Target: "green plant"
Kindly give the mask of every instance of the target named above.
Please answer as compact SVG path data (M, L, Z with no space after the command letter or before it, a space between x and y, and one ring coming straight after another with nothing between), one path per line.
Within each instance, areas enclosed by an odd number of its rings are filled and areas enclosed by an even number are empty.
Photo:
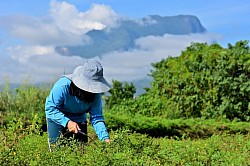
M110 94L109 96L105 96L105 107L109 109L113 107L115 105L119 104L123 101L130 100L128 99L133 99L134 95L136 91L136 90L135 86L131 83L130 84L126 82L120 82L116 80L113 80L112 83L112 87L109 92Z
M159 116L167 118L194 118L198 117L224 119L243 121L250 121L250 50L247 41L240 41L235 44L235 46L229 45L229 48L223 48L217 44L209 45L201 43L194 43L184 51L182 53L179 57L170 57L159 62L152 64L154 70L152 70L150 76L154 78L150 86L152 87L147 89L146 93L140 96L135 100L127 100L122 102L111 109L111 111L125 111L131 114L135 114L138 113L147 116Z

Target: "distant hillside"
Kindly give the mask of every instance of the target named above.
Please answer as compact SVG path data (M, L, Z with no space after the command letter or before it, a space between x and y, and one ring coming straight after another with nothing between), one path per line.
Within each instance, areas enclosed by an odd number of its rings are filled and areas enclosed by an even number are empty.
M59 53L63 55L70 56L75 55L87 58L90 58L96 56L100 56L103 54L113 51L125 51L131 49L135 47L134 41L139 38L151 35L157 36L161 36L165 34L174 34L178 35L194 33L204 33L206 30L201 24L198 18L194 16L186 15L170 16L162 17L157 15L154 15L143 18L141 21L129 20L124 20L120 21L120 23L118 27L111 29L107 31L105 30L93 30L87 33L91 40L92 40L91 44L82 46L69 46L57 47L56 50ZM68 50L65 53L65 48Z

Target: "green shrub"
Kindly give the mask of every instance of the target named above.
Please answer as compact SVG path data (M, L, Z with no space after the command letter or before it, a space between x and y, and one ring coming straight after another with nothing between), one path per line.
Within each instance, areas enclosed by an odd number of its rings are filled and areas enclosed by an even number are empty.
M225 119L243 121L250 122L250 50L247 41L240 41L235 44L235 46L229 45L229 48L223 48L217 44L210 45L199 43L194 43L184 51L182 53L179 57L170 57L159 62L152 64L154 70L152 70L150 75L154 78L149 89L147 89L146 93L132 101L131 99L123 101L118 105L111 109L111 111L124 111L134 115L138 113L145 116L160 116L166 118L191 118L202 117L207 119L212 118Z
M6 82L6 84L0 94L0 123L6 125L13 120L13 117L17 117L22 118L23 124L24 122L24 127L32 124L34 125L36 124L40 126L40 127L46 123L44 109L44 104L47 96L49 92L48 88L29 86L25 84L15 89L10 89L8 84Z
M106 123L108 128L114 130L123 129L127 129L139 133L146 134L153 137L165 137L180 138L184 136L194 139L195 138L204 138L209 137L215 134L220 134L224 133L231 134L241 133L242 134L246 134L250 133L250 124L247 122L237 122L219 121L211 119L207 120L197 118L193 119L173 119L173 120L156 117L146 117L139 114L135 115L131 115L123 113L105 112Z
M164 96L167 100L173 102L176 107L174 109L181 111L181 117L194 117L217 118L227 118L231 120L237 119L243 121L250 121L250 111L248 107L250 99L250 52L247 42L241 42L241 41L226 49L225 49L216 44L209 46L205 44L195 43L182 52L181 56L176 58L168 58L152 65L156 69L151 74L154 79L152 83L152 88L148 91L148 95L156 97L160 97Z
M113 107L118 104L118 105L122 102L131 99L133 99L134 95L136 91L136 90L135 86L131 83L130 84L126 82L122 82L115 80L113 80L112 83L112 87L109 91L109 93L110 95L104 97L105 101L105 106L108 110L109 109Z

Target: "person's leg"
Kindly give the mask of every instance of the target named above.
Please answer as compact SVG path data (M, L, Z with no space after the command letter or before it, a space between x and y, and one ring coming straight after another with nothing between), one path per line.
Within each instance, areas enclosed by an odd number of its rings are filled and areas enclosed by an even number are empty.
M51 150L51 146L55 145L59 140L63 129L64 129L64 127L60 125L55 123L55 122L50 119L47 118L47 128L49 139L48 137L48 141L50 152Z

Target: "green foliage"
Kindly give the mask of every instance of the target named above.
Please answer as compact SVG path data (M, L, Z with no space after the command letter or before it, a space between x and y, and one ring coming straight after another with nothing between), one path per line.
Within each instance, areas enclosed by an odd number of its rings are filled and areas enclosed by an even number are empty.
M164 98L162 97L154 97L147 95L140 95L142 96L136 98L132 100L127 100L123 101L119 104L115 105L107 111L115 113L117 112L121 112L129 114L129 116L132 116L137 114L141 114L141 115L150 117L157 116L164 118L174 119L177 118L181 117L179 111L174 109L175 107L175 105Z
M147 116L160 116L166 118L194 118L198 117L224 119L243 121L250 121L250 50L247 41L240 41L234 45L236 46L229 45L227 49L223 48L217 44L210 45L199 43L194 43L184 51L182 53L180 57L169 57L151 65L154 67L150 74L153 78L151 86L145 94L132 101L124 101L110 110L113 112L120 111L124 111L131 114L139 114Z
M53 149L53 152L49 152L47 142L47 133L40 131L40 124L45 123L40 115L39 109L45 104L39 100L39 94L46 96L47 91L41 93L39 89L27 88L12 93L8 92L9 107L3 107L4 112L0 112L6 116L1 117L10 120L0 125L0 157L1 165L99 165L195 165L248 165L250 156L248 152L250 148L249 138L249 124L241 122L220 122L195 119L185 120L179 119L173 120L161 119L158 117L146 117L141 115L125 113L123 115L119 112L105 111L105 117L108 128L117 131L110 131L110 135L112 142L110 145L100 141L95 137L94 143L91 140L87 146L74 141L63 142ZM29 101L29 95L34 96L31 103L25 103L22 105L23 98ZM232 134L239 133L246 135L217 135L222 133ZM158 136L165 136L172 137L175 139L161 138L154 138ZM93 129L89 133L92 137L95 135ZM207 139L193 139L188 138L202 138L207 136ZM14 108L20 108L16 114ZM134 132L146 133L148 135L139 134ZM30 107L38 108L38 110L32 109L28 109ZM134 100L126 100L128 104ZM26 110L27 109L31 111L31 113ZM146 105L150 107L154 106Z
M159 139L158 142L161 142L162 148L165 149L161 151L165 158L165 165L248 165L249 161L250 154L248 152L250 147L249 140L246 140L247 138L241 135L236 135L232 136L225 134L221 135L215 135L208 139L194 141L189 139L176 141L175 140Z
M31 125L31 124L36 125L34 124L41 126L46 123L45 122L45 118L44 107L45 100L49 92L48 88L44 89L32 86L23 85L15 89L10 89L8 84L6 82L6 84L0 94L0 123L6 125L10 122L13 121L13 117L20 117L22 120L24 124L23 123L24 126Z
M106 96L105 99L105 104L106 108L112 108L114 105L119 104L123 101L130 100L128 99L133 99L135 92L136 94L136 89L134 85L131 83L123 82L123 83L116 80L113 80L112 83L112 87L109 92L110 94L110 96Z
M225 133L230 134L235 134L237 133L246 134L250 133L250 124L247 122L239 122L217 121L212 119L208 120L200 119L199 118L193 119L176 119L172 120L163 118L155 117L146 117L139 114L131 116L125 113L115 113L105 112L106 124L108 128L113 130L126 129L139 133L146 134L153 137L159 137L178 138L185 136L193 139L196 138L204 138L212 136L212 135Z
M48 134L40 129L45 123L44 102L49 92L48 88L44 89L25 85L13 90L7 84L1 89L0 98L0 159L1 165L128 165L249 165L250 161L250 128L249 124L250 100L250 51L246 41L240 41L233 46L229 44L227 50L216 44L211 45L195 43L182 52L180 57L168 58L151 65L155 68L151 73L153 80L151 88L147 89L146 93L134 99L135 87L131 84L113 81L113 87L110 92L111 95L106 97L105 121L110 132L111 144L107 144L98 140L92 128L89 131L89 135L94 138L86 145L72 140L62 141L54 148L53 152L49 152L47 142Z
M181 138L179 140L162 138L151 138L145 135L132 133L128 130L119 130L121 131L109 132L113 143L109 144L101 142L90 143L89 145L82 145L76 142L72 141L65 145L51 152L48 151L47 140L47 134L42 135L33 134L23 137L10 148L3 149L0 142L0 149L1 155L0 157L1 165L82 165L89 165L93 166L101 165L105 166L112 165L191 165L248 165L250 161L250 156L249 152L250 146L250 135L242 135L238 134L234 135L215 135L207 139L194 140Z
M152 65L155 69L151 75L154 79L152 83L152 88L148 91L148 95L158 97L160 96L171 102L175 105L174 109L179 110L182 117L227 118L231 120L236 119L244 121L250 121L250 111L248 107L250 99L250 52L246 42L239 42L235 45L225 49L216 44L209 46L206 44L196 43L187 48L180 57L166 59Z

